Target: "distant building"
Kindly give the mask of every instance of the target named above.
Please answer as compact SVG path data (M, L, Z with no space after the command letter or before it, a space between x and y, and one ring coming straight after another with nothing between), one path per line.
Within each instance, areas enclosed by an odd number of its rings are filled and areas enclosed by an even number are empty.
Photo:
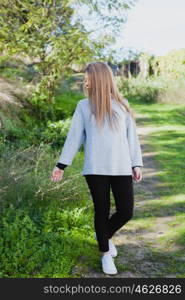
M112 70L114 75L117 76L122 76L129 77L129 73L131 75L138 75L140 71L139 61L129 61L131 62L126 62L122 65L115 65L109 62L108 63Z

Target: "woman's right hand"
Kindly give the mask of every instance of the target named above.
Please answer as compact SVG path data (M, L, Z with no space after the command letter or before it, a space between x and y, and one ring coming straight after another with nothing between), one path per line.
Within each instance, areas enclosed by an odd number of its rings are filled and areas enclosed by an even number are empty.
M51 178L51 181L56 182L60 181L62 179L64 172L65 171L57 167L56 166L53 170Z

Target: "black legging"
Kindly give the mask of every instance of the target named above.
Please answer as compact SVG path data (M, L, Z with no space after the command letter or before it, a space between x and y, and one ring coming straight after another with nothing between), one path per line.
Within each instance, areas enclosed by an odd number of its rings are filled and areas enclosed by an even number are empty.
M99 250L106 253L109 249L108 239L112 237L115 232L131 219L133 215L134 200L133 183L132 175L84 175L88 185L93 200L94 206L94 225L97 237L98 244L99 246ZM115 200L116 211L109 219L110 210L110 186Z

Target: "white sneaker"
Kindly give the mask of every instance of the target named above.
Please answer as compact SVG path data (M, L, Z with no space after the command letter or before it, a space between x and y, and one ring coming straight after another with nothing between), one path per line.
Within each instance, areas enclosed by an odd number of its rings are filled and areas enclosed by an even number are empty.
M109 240L109 250L112 256L112 257L116 257L117 255L117 250L115 246L111 240L110 238Z
M117 269L114 263L114 260L111 254L109 253L105 254L104 254L101 259L102 263L102 269L104 273L112 275L113 274L117 274Z
M117 254L117 250L115 246L111 240L110 238L109 241L109 251L112 256L112 257L116 257L118 253ZM94 237L97 241L96 233L95 231L94 236Z

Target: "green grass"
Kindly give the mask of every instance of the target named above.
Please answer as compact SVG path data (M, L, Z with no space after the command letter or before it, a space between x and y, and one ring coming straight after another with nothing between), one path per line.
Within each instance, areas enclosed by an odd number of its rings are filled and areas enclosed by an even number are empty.
M1 277L70 277L72 268L77 262L80 255L92 252L93 241L89 238L92 231L92 211L91 207L92 203L87 196L87 189L84 185L83 179L79 174L79 169L82 162L82 157L80 151L72 165L65 173L63 180L57 184L50 181L51 172L54 166L59 153L54 151L48 145L43 145L40 148L34 147L29 148L22 152L18 151L12 151L6 152L6 161L1 161L1 196L1 243L0 251L1 257Z
M158 189L159 197L146 201L144 208L144 216L142 211L137 215L136 219L147 219L151 217L156 217L160 223L160 218L166 217L171 217L171 221L168 222L168 229L165 234L157 238L157 242L160 246L160 252L151 248L152 259L156 261L165 261L165 268L159 271L159 276L163 277L166 274L176 274L177 277L185 277L185 262L184 258L185 242L185 185L184 181L185 173L184 155L185 151L185 105L154 104L146 105L139 103L133 102L132 104L136 111L143 114L143 117L137 119L137 124L140 126L150 126L156 129L147 136L147 143L151 146L153 151L156 153L153 158L157 163L158 169L159 187ZM152 225L149 229L152 230Z
M1 198L1 231L0 244L1 266L0 277L49 277L54 278L79 277L90 268L101 273L97 243L93 237L94 228L93 219L93 204L84 178L81 174L83 163L83 152L78 152L71 166L66 169L62 182L54 183L50 181L51 172L60 154L59 148L42 143L39 145L35 145L24 148L7 147L2 150L0 174L1 180L0 186ZM155 236L158 247L156 249L151 241L143 240L143 249L148 249L143 260L134 260L133 253L129 252L129 240L122 250L129 261L123 264L117 260L119 270L134 272L139 275L164 277L168 274L174 274L178 277L185 277L184 247L185 243L185 220L184 216L185 200L185 186L184 181L185 169L184 165L185 141L185 106L154 103L148 104L130 100L131 106L138 112L143 114L142 118L137 118L138 126L154 127L155 131L146 137L147 142L157 154L153 158L158 164L158 174L160 185L158 198L148 199L146 191L138 192L136 196L139 201L143 196L146 200L143 207L137 211L134 217L126 226L124 230L134 236L136 231L141 231L136 239L142 241L145 231L153 232L156 222L167 216L173 217L168 223L168 231L163 235ZM58 106L58 112L63 109L67 115L72 113L76 101L82 97L79 93L74 100L74 92L57 96ZM147 269L143 266L147 259L156 267ZM77 264L79 268L74 275L72 271ZM115 204L111 194L111 204Z

